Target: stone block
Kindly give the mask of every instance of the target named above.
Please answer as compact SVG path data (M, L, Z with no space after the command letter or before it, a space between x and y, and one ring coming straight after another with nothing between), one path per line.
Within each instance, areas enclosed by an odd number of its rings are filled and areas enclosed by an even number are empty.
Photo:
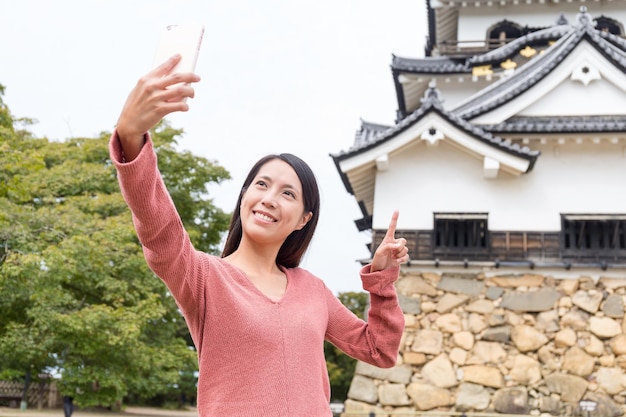
M374 381L367 377L359 375L355 375L351 383L348 393L348 398L358 401L360 401L372 404L376 404L378 400L378 390L376 385Z

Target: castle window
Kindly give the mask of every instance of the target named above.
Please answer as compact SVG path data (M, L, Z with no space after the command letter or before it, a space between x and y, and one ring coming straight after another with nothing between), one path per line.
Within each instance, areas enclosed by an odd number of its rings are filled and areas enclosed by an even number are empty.
M596 29L602 31L610 33L615 35L622 36L624 32L622 24L618 21L614 19L603 16L601 16L594 20L596 24Z
M506 19L497 23L488 29L487 36L488 42L491 47L497 47L505 44L506 43L523 35L523 27L516 23L509 21Z
M454 254L458 255L467 254L483 254L487 252L489 248L488 235L488 227L487 214L479 213L436 213L434 216L434 223L433 246L434 252L440 254Z
M567 251L594 252L598 252L598 255L607 254L607 251L619 251L626 250L626 215L562 215L562 241L563 249Z

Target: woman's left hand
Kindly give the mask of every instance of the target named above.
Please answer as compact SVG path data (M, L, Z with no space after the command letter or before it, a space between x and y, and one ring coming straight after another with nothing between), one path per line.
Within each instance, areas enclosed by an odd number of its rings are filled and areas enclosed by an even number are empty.
M402 238L396 239L395 234L399 212L395 211L392 216L390 224L385 236L376 251L373 258L370 271L373 272L389 268L395 267L409 260L408 249L406 246L406 239Z

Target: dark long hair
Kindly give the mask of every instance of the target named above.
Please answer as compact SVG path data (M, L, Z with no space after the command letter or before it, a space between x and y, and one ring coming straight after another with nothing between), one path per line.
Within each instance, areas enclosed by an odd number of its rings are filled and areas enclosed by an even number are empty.
M230 224L227 239L221 256L225 257L231 254L238 248L242 238L242 228L240 208L243 196L263 165L272 160L279 159L290 165L296 173L302 185L304 209L304 213L311 212L313 216L302 229L293 231L282 244L277 256L276 263L287 268L292 268L298 266L311 241L319 219L320 197L318 185L314 173L304 161L296 156L288 153L268 155L262 158L252 167L241 189L238 199Z

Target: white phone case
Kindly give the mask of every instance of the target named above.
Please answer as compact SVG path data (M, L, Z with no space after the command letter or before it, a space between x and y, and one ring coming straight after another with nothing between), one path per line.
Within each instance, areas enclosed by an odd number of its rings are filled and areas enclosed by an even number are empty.
M204 32L204 25L197 23L186 23L182 24L167 25L162 31L153 62L153 67L160 65L176 53L180 53L182 58L173 70L174 73L187 72L194 72L196 65Z

